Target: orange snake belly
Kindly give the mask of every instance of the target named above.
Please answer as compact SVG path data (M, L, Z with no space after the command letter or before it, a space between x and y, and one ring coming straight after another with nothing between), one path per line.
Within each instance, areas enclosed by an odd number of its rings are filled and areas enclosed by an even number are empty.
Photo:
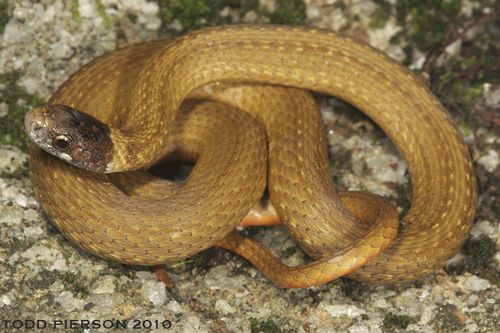
M51 220L67 238L87 251L105 258L131 264L154 265L180 260L215 245L230 249L244 256L273 281L285 287L304 287L324 282L343 275L373 284L404 283L426 276L442 266L456 254L465 241L472 225L477 200L476 182L468 149L451 118L426 86L409 71L380 51L332 32L308 28L265 26L222 26L193 32L170 42L163 41L134 45L108 54L87 65L68 79L51 98L48 104L63 104L86 112L109 127L110 154L98 160L96 172L131 172L107 175L79 169L44 152L32 144L30 150L30 168L37 197ZM322 121L315 102L307 92L296 88L318 91L339 97L366 113L386 132L408 164L413 186L413 201L410 211L398 225L397 213L384 199L365 193L336 193L330 176ZM317 261L299 267L287 267L256 243L230 232L261 197L267 179L272 201L284 226L301 247ZM146 167L170 145L195 147L198 163L185 185L167 184L137 170ZM40 123L54 111L53 107L35 109L27 118L27 130ZM242 131L240 126L259 122L268 139L269 157L261 128ZM211 140L222 140L224 148L212 147ZM187 97L195 99L181 107L186 110L176 115ZM65 161L75 161L75 155L62 154ZM220 124L215 120L221 115L229 122ZM239 115L234 107L245 110L248 115ZM240 148L243 142L249 143L249 148ZM219 109L219 102L230 104ZM40 139L30 133L33 142ZM197 129L205 134L193 134Z

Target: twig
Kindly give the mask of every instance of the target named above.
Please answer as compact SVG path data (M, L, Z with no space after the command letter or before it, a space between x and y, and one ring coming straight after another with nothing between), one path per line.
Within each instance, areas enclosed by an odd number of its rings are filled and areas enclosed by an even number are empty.
M495 19L498 13L496 12L493 12L486 14L481 17L467 26L462 33L460 33L449 41L447 37L447 41L443 43L440 47L430 51L426 58L422 67L422 71L428 73L430 65L431 60L435 58L436 55L442 53L447 47L463 37L473 28L485 22L490 21Z

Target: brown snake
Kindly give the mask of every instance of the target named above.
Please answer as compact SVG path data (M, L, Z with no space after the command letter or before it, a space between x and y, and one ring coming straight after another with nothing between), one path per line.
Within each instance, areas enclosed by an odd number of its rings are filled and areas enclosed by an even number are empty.
M51 98L48 104L63 104L86 112L102 121L102 126L86 115L67 116L68 107L38 107L26 115L26 127L32 141L73 164L102 172L137 170L147 166L164 151L199 160L185 185L170 184L138 171L108 175L86 171L55 158L31 144L30 167L37 196L51 220L67 238L87 251L105 258L131 264L155 265L180 260L215 245L227 248L241 254L273 281L285 287L303 287L324 282L350 272L347 277L376 284L409 282L427 275L444 265L462 246L472 225L477 200L476 182L468 149L451 118L426 86L409 71L380 51L332 32L301 27L251 26L223 26L192 32L171 42L163 41L134 45L103 56L71 76ZM309 92L295 88L312 90L337 96L365 112L386 132L408 164L413 186L413 202L409 212L400 223L397 237L397 213L384 199L364 193L336 194L330 177L322 119ZM286 267L255 243L230 232L261 197L267 176L271 199L286 229L304 250L318 261L298 267ZM250 116L235 112L234 106L244 109L265 128L269 151L268 163L262 131ZM83 126L82 134L64 126L64 122ZM184 104L182 114L174 118L187 95L195 100ZM77 135L83 135L88 146L78 148ZM46 125L54 127L48 134L40 128ZM223 147L216 147L211 141L220 141ZM220 115L226 122L221 124L216 120ZM369 221L370 225L360 222L356 217ZM233 105L220 107L219 101ZM201 97L212 101L195 101Z

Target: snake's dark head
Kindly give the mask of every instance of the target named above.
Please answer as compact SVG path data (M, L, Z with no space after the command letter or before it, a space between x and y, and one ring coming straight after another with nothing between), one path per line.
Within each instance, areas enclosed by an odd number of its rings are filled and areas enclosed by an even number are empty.
M25 128L32 142L37 146L47 152L69 163L86 170L103 173L107 171L108 164L112 165L113 159L113 143L110 137L110 128L99 120L83 112L64 105L51 105L53 106L38 107L30 109L25 116Z

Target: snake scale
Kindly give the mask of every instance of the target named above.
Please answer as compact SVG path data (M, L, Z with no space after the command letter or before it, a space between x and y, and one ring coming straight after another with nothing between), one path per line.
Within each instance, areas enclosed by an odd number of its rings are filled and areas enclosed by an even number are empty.
M110 53L88 64L69 78L50 99L49 106L32 109L26 116L26 127L33 143L30 148L30 168L37 197L50 219L68 239L90 253L128 264L156 265L180 260L215 245L227 248L246 257L272 281L285 287L304 287L324 282L343 275L372 284L405 283L426 276L442 266L456 254L465 241L472 225L477 200L476 185L472 162L462 136L443 106L424 84L410 72L381 51L333 32L304 27L260 26L221 26L196 31L171 41L160 41L133 45ZM407 163L413 186L412 208L399 223L397 213L385 199L369 194L356 192L336 193L330 176L323 123L315 101L306 90L321 92L343 99L367 114L387 133ZM267 185L273 203L285 228L307 254L318 260L306 265L288 268L258 244L230 232L259 200ZM184 184L171 183L139 170L166 153L198 161L189 178ZM44 153L38 146L61 158Z

